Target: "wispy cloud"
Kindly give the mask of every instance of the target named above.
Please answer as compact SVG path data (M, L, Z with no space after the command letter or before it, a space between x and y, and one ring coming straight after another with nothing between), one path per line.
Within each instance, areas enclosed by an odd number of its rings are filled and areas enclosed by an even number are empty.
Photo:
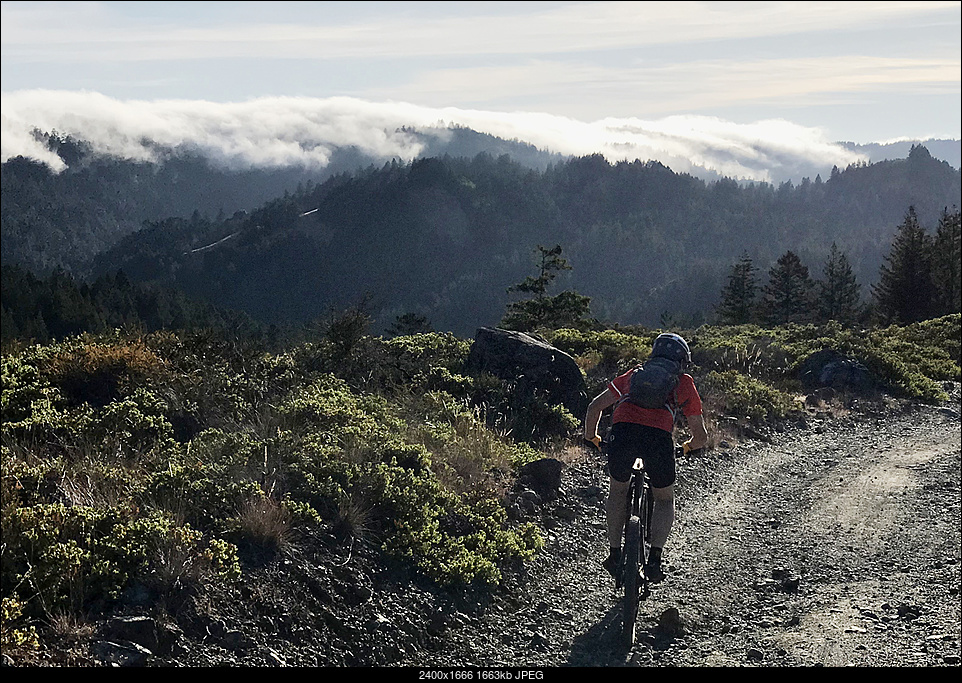
M903 135L958 136L961 71L959 50L960 2L573 2L460 3L142 2L5 2L0 6L4 88L15 91L43 88L66 90L90 89L127 100L142 96L228 102L271 95L307 96L324 99L342 95L368 101L398 100L433 107L507 111L538 111L588 122L610 117L654 119L683 114L731 118L746 123L757 119L786 118L831 129L836 137L866 141ZM923 110L901 104L916 95L927 98Z
M720 106L778 102L783 106L846 94L899 88L905 92L936 92L962 94L962 57L919 59L850 55L814 58L753 60L738 61L718 59L627 67L611 67L540 60L515 65L440 69L428 72L402 86L363 89L358 95L375 99L408 97L419 101L441 103L457 98L462 105L485 102L514 101L543 102L546 110L552 110L551 101L554 93L576 90L589 100L593 92L600 93L616 89L623 93L618 106L619 110L641 116L659 116L678 111L709 111ZM571 114L582 114L565 99L563 104Z
M659 160L681 173L707 168L733 177L771 180L775 168L795 164L846 166L862 157L826 140L822 131L782 121L737 124L710 117L668 117L656 120L613 117L589 123L543 113L508 113L452 108L430 108L401 103L378 103L349 98L264 98L228 104L199 101L121 101L93 93L53 91L28 91L2 94L2 160L22 154L62 169L62 162L34 139L32 129L70 134L89 141L97 151L125 158L153 160L158 145L166 148L188 147L228 166L326 166L335 147L354 146L377 158L413 159L423 150L420 141L401 128L412 127L441 134L444 126L457 124L507 139L522 139L543 149L571 155L602 153L613 161L625 159Z
M231 2L214 3L224 10L199 23L187 12L182 20L134 17L112 12L107 3L3 3L2 35L5 58L48 60L73 59L97 60L119 58L129 60L180 59L243 57L335 59L353 57L406 57L507 54L522 55L585 52L636 47L764 37L899 24L904 21L958 10L958 2L854 2L594 2L569 4L537 3L546 6L504 16L480 3L453 3L467 6L458 16L431 16L442 12L436 8L409 17L402 5L395 13L381 7L358 19L334 21L313 14L307 3L270 3L263 20L235 19Z

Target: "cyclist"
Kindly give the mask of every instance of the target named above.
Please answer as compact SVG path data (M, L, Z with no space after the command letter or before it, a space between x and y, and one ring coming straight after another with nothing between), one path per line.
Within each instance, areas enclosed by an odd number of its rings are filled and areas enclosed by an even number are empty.
M673 435L675 414L680 410L687 420L692 437L683 445L686 452L705 448L708 438L703 416L701 400L691 376L683 372L692 361L688 343L677 334L661 334L654 341L651 357L666 357L681 363L682 370L677 387L664 408L650 409L640 407L627 400L633 369L612 380L604 391L592 400L587 410L583 437L600 449L602 441L597 432L602 412L615 405L611 428L604 450L607 456L609 473L609 493L606 505L607 526L610 552L603 565L610 573L615 574L620 561L622 539L625 523L626 497L631 466L637 457L642 456L651 482L653 502L650 557L644 571L651 581L663 581L662 554L674 520L674 485L676 478Z

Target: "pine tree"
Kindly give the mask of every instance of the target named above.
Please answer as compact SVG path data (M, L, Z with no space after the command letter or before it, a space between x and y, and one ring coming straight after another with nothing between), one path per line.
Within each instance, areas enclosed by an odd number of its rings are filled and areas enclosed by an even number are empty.
M957 208L952 214L946 208L941 217L935 240L935 247L933 257L933 279L936 292L936 306L935 315L943 315L962 312L962 251L962 228L960 228L960 212Z
M780 324L790 322L809 322L812 318L812 297L814 284L810 278L808 268L802 264L798 256L791 250L780 257L769 273L769 284L765 287L763 305L766 320L772 324Z
M583 323L589 314L590 298L571 291L565 291L552 297L547 294L548 287L562 271L571 270L571 266L561 255L563 250L559 244L549 250L539 244L537 248L540 258L539 273L537 277L528 277L522 282L507 289L508 293L519 292L534 294L533 298L510 303L501 324L504 328L522 331L529 331L541 327L555 329L563 327L576 327Z
M904 324L928 319L935 309L934 301L936 293L932 278L932 261L933 245L932 238L919 223L914 207L910 207L903 222L898 228L890 252L880 269L879 282L872 288L881 317L888 322Z
M756 276L757 270L747 252L732 268L727 284L722 291L722 299L718 309L719 320L723 324L737 325L752 322L756 316L756 298L758 290L758 282Z
M833 242L830 253L823 270L823 279L818 283L819 295L818 307L820 316L824 320L834 320L844 323L853 323L858 316L860 305L860 289L846 255Z

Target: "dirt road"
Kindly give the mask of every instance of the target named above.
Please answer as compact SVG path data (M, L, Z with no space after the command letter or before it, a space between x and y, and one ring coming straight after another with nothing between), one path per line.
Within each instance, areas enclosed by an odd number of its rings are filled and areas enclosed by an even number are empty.
M743 442L679 464L677 520L666 554L670 578L654 587L641 608L641 629L631 650L618 646L620 619L618 596L599 564L605 553L603 526L604 471L599 459L585 458L568 468L561 497L543 510L548 549L519 584L437 647L421 653L410 664L420 666L960 666L960 523L960 419L957 399L944 406L913 406L822 420L809 419L806 425L773 435L770 442Z

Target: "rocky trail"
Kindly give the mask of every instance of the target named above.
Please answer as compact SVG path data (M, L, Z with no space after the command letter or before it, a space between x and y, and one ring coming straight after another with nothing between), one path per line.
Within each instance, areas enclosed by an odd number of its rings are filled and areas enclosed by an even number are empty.
M952 402L942 406L888 405L857 415L812 417L766 439L725 444L704 456L679 462L676 524L666 552L668 579L654 587L641 607L639 636L630 651L619 644L620 610L613 582L599 566L605 554L603 518L604 467L599 458L585 455L566 470L560 496L542 511L547 548L519 585L434 648L419 652L405 662L414 666L522 667L676 666L960 666L960 443L959 392L956 384Z

